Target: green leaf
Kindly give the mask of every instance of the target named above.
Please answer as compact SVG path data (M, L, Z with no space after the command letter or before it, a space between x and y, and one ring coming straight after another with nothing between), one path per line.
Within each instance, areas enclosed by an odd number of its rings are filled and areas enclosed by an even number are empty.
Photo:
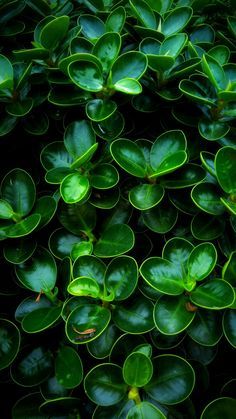
M3 253L5 258L8 262L16 264L25 262L25 261L31 257L35 250L37 246L37 244L35 240L31 238L22 238L24 239L14 240L14 242L11 241L6 243L3 249Z
M217 153L215 159L215 165L217 177L219 183L223 190L227 193L232 194L236 194L235 165L236 155L236 151L233 147L227 146L220 149Z
M112 260L108 266L106 271L104 283L108 291L114 291L115 301L120 301L128 298L133 292L136 287L138 280L138 267L136 261L132 258L128 256L121 256Z
M142 334L148 332L154 328L153 315L153 305L151 301L147 299L141 298L136 297L134 301L128 301L121 305L116 305L113 314L113 320L115 324L120 330L133 334Z
M156 206L146 211L142 211L142 219L144 223L150 230L160 234L165 234L173 228L176 223L178 217L178 213L176 208L169 202L164 200Z
M224 45L216 45L209 50L207 54L212 57L221 65L223 65L227 63L230 57L230 51L228 47Z
M60 192L63 199L66 203L71 204L79 202L86 196L89 190L89 183L88 179L84 176L77 173L72 173L65 177L61 184L60 188Z
M175 264L181 265L185 265L188 260L190 254L193 249L193 245L189 241L184 238L176 237L174 237L166 242L165 246L163 247L162 256L163 258L168 260L174 263Z
M165 56L170 56L175 58L176 57L180 54L182 50L185 46L187 42L187 35L183 33L178 33L180 34L176 34L166 37L162 44L161 43L159 54Z
M127 416L125 417L128 419L141 419L146 417L150 419L166 419L166 417L162 412L162 411L152 404L148 402L144 401L132 407L129 411Z
M91 242L87 241L79 241L81 242L77 243L74 244L70 254L72 260L74 260L83 255L89 255L92 253L93 249L93 245Z
M42 331L50 327L60 318L61 312L61 307L56 306L54 307L44 307L36 309L33 311L28 313L23 319L21 325L23 330L27 333L37 333Z
M199 344L208 346L212 346L216 345L219 341L222 335L222 329L219 316L216 315L216 313L208 310L197 310L196 315L193 321L189 327L187 332L190 337Z
M223 218L213 217L208 214L204 213L197 213L192 220L191 225L191 231L193 236L197 239L206 241L213 240L221 236L224 231L225 227L225 222L221 219Z
M231 419L233 416L235 411L236 405L236 400L232 398L228 397L223 397L214 400L205 407L201 415L201 419L214 419L218 416L219 417L223 417L226 419Z
M200 281L207 277L211 273L214 268L216 264L217 258L217 253L216 249L212 243L201 243L192 250L188 260L187 266L188 270L188 279L195 281Z
M93 121L98 122L102 121L108 118L116 111L117 107L116 103L114 101L103 99L94 99L89 101L86 105L86 113L88 117L89 118Z
M221 279L212 279L200 286L195 290L191 294L191 301L198 306L209 309L213 310L217 310L222 309L229 306L233 303L235 299L235 295L234 290L231 285L227 282Z
M168 36L181 31L188 23L192 16L193 11L190 7L186 7L182 6L184 7L178 7L173 10L167 17L164 21L161 28L161 32L166 36Z
M195 312L188 311L187 301L188 301L186 297L181 295L177 297L161 296L156 303L154 309L154 321L157 328L160 332L166 335L172 335L179 334L189 326L193 320L195 316Z
M120 112L116 111L110 116L110 117L105 120L102 121L98 124L93 123L93 128L96 134L103 139L109 142L110 142L119 136L120 136L124 128L124 124L125 124L124 118Z
M0 370L1 370L9 366L14 360L19 350L21 337L19 330L16 325L7 319L0 318Z
M73 160L62 141L58 141L49 144L44 147L41 153L40 158L42 164L44 168L44 169L49 170L59 168L59 167L64 168L68 167L69 168Z
M73 83L74 83L79 87L84 90L92 92L100 92L103 88L103 79L101 71L99 67L95 63L83 60L80 61L75 61L70 63L68 68L68 72L69 76Z
M97 365L89 371L84 380L84 385L85 391L90 400L102 406L110 406L115 404L122 400L125 396L127 389L127 385L123 382L122 369L118 365L109 363Z
M119 6L111 12L108 16L105 24L107 33L108 32L121 32L126 18L126 12L124 7L120 6Z
M105 26L102 20L95 16L91 15L84 14L79 17L79 23L81 26L82 32L85 37L92 41L95 41L105 33Z
M17 238L25 236L29 234L39 226L41 220L41 216L38 214L32 214L22 220L11 226L10 226L5 230L7 237L12 238Z
M44 400L41 394L39 392L37 393L31 393L17 400L12 409L12 419L23 419L26 417L36 417L39 419L46 419L45 415L40 413L39 410L39 406L43 401Z
M77 387L81 383L83 376L83 366L80 357L76 351L72 348L68 346L62 346L59 350L56 357L55 362L55 374L58 381L64 388L71 389Z
M90 171L90 182L92 186L98 189L108 189L113 187L118 183L119 179L119 174L117 170L113 165L106 163L99 165Z
M152 376L153 372L153 368L152 363L149 357L148 357L142 353L133 351L127 358L124 363L123 368L123 373L124 381L130 386L138 387L142 387L147 384L150 380Z
M209 141L215 141L221 139L221 138L226 136L230 129L230 126L226 123L219 121L213 121L207 118L203 118L199 121L198 128L201 135L201 136Z
M222 273L223 279L230 283L233 287L236 287L236 253L234 250L230 255L228 260L223 267Z
M74 278L81 277L86 277L94 279L101 287L104 285L104 278L105 274L106 266L103 261L102 261L94 256L88 255L83 255L74 262L73 269L73 276Z
M39 48L27 49L17 50L13 50L13 53L17 59L17 60L22 61L29 61L39 59L41 60L46 59L49 57L49 52L48 50L41 47L37 47Z
M87 348L89 352L94 358L101 359L105 358L109 355L114 344L119 336L119 332L115 325L111 324L107 326L107 327L97 339L88 343Z
M106 229L101 236L101 237L96 243L94 247L94 252L95 256L102 257L112 257L120 255L127 252L133 248L135 240L133 231L128 225L124 224L114 224Z
M48 292L54 288L56 281L57 271L56 264L52 255L46 249L42 248L38 248L32 257L32 258L23 263L16 266L15 270L17 277L24 287L31 290L39 293L40 291Z
M233 197L235 196L233 193L232 195L227 197L228 198L222 197L220 198L221 202L232 215L235 216L236 214L236 203L232 200L236 199Z
M48 23L43 27L39 37L39 40L43 47L47 49L51 50L57 47L59 42L64 38L68 30L69 26L69 22L70 20L68 16L61 16L55 18Z
M86 296L94 298L98 298L100 294L100 290L99 286L96 281L97 280L87 277L83 276L75 279L68 285L67 290L70 294L77 296Z
M223 322L222 327L223 325L223 331L226 338L230 344L231 345L235 348L236 348L236 311L234 310L226 310L223 317Z
M186 140L185 136L183 132L178 130L174 130L165 132L157 138L153 145L151 149L150 156L150 163L152 167L154 173L149 177L155 177L163 175L171 172L177 168L183 165L187 159L186 148Z
M9 172L6 175L3 179L1 185L1 190L2 198L8 202L11 206L16 214L20 216L24 216L28 214L32 210L35 200L36 191L35 189L35 185L31 176L25 171L21 169L14 169Z
M212 57L207 54L204 54L202 58L202 64L203 70L208 77L211 82L217 90L223 90L226 88L227 84L227 80L224 71L222 67L216 59Z
M143 262L140 268L141 275L148 284L155 289L162 293L170 295L181 295L184 289L183 282L183 275L180 267L169 261L158 257L151 257Z
M82 231L86 232L91 231L95 227L96 223L96 212L94 207L88 203L82 205L78 204L66 204L62 202L59 208L58 215L60 223L70 232L76 235L80 235Z
M101 306L84 302L84 303L78 304L74 310L70 313L67 319L66 326L66 334L68 338L72 343L77 344L84 344L88 342L97 338L106 328L110 322L111 314L108 309Z
M148 4L147 2L140 0L129 0L130 5L133 12L141 24L143 26L147 28L153 29L157 29L157 23L155 15L151 8Z
M221 203L219 190L215 184L208 182L198 183L191 191L191 196L195 204L202 210L210 214L215 215L220 215L224 213L225 212L225 208L223 204Z
M131 189L129 193L129 200L134 207L140 210L147 210L157 205L163 199L164 195L164 190L162 186L161 185L153 184L141 184L143 185L138 185Z
M142 91L142 87L141 85L136 79L132 78L123 78L115 83L113 87L114 87L115 90L125 93L135 95L140 94Z
M51 352L42 346L40 346L33 348L28 346L20 352L17 358L17 362L15 362L11 369L11 374L14 381L18 384L25 387L31 387L39 384L49 377L53 370L52 356Z
M115 32L107 32L101 36L97 41L93 48L93 49L92 53L99 59L102 64L103 70L104 72L108 72L110 69L112 65L117 58L120 50L121 44L121 38L119 34Z
M151 381L145 386L145 390L148 394L148 395L161 404L166 404L170 405L179 403L185 400L192 392L195 382L195 376L194 371L190 364L187 361L180 357L175 355L160 355L153 359L154 372Z
M11 63L8 59L8 58L1 54L0 55L0 90L7 89L12 89L13 87L13 67Z
M146 162L143 154L141 149L139 148L137 144L130 140L126 139L119 139L112 142L110 149L112 156L117 163L126 171L134 176L143 178L146 174Z
M14 213L14 212L11 206L8 202L1 199L0 200L0 218L3 219L11 219L13 217Z
M147 58L143 53L134 51L129 51L119 56L117 60L114 63L111 70L112 78L112 82L114 86L118 81L124 79L129 78L138 80L145 72L147 67Z
M64 139L64 143L67 150L70 155L75 159L82 156L95 144L96 138L91 126L90 122L86 120L80 120L82 121L77 121L69 124L65 130Z
M206 94L202 87L195 83L191 80L184 79L180 81L179 87L180 91L185 94L188 98L201 104L206 104L211 106L215 104L215 99L207 95Z

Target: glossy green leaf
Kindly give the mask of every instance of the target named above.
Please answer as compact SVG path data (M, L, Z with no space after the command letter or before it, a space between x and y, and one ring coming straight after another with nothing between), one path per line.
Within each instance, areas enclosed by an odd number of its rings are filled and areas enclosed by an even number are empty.
M228 307L234 302L235 298L235 294L233 289L231 285L227 282L221 279L212 279L200 286L195 290L191 294L191 301L198 306L214 310L218 310L223 308Z
M48 416L53 416L60 417L62 416L63 418L68 417L74 414L78 415L79 413L80 400L76 397L67 396L67 397L63 396L65 397L54 398L56 399L48 400L44 401L40 406L40 412Z
M184 7L178 7L173 10L167 17L164 21L161 28L162 33L166 36L168 36L181 31L188 23L190 19L192 16L192 10L190 7L186 7L182 6Z
M167 55L174 57L176 57L179 55L186 44L187 40L187 36L183 33L178 33L180 34L177 34L166 37L160 47L160 54L164 56Z
M115 296L115 300L118 301L123 300L129 297L133 292L136 287L138 279L138 267L136 261L132 258L128 256L121 256L112 260L108 266L106 271L104 283L108 291L113 291Z
M195 204L202 210L210 214L215 215L220 215L224 213L225 209L225 208L220 199L220 192L216 185L212 183L208 182L203 182L198 184L193 188L191 192L191 196Z
M157 328L160 332L166 335L172 335L179 334L189 326L194 319L195 313L188 310L187 299L185 296L173 297L165 296L161 296L156 303L154 309L154 321Z
M35 240L31 238L22 238L18 240L14 240L14 242L8 242L4 245L3 252L5 259L11 263L12 263L16 264L25 262L25 261L31 257L35 250L37 246L37 244Z
M69 256L74 244L75 244L81 240L81 238L74 235L61 228L59 228L53 232L49 238L49 248L52 254L56 257L60 259L62 259L67 256Z
M134 245L135 237L134 239L134 234L132 230L128 225L124 224L116 224L107 228L103 233L101 237L95 244L94 248L94 252L95 256L100 257L112 257L120 255L129 251Z
M220 319L221 318L215 314L217 313L207 310L197 310L196 315L193 321L190 325L187 332L190 337L199 344L209 346L213 346L217 344L220 339L222 335L222 329Z
M235 167L236 151L233 147L227 146L220 149L217 153L215 159L215 163L217 178L220 185L224 191L230 194L236 194L236 185L234 173Z
M146 164L144 156L142 152L139 147L135 143L130 140L126 139L118 139L113 142L110 149L113 157L118 164L126 171L134 176L139 177L145 177L146 171Z
M178 217L178 213L176 208L164 199L164 200L155 207L148 210L142 212L142 219L144 223L150 230L160 234L165 234L173 228L176 223Z
M106 27L106 31L109 32L113 31L114 32L121 32L124 24L125 22L126 15L125 8L121 6L120 6L116 8L108 15L105 25Z
M61 312L61 308L60 306L57 306L53 307L43 307L28 313L23 319L21 325L23 330L28 333L37 333L42 331L50 327L59 319Z
M0 89L12 89L13 87L13 68L11 63L8 59L8 58L1 54L0 55L0 69L1 67L0 74Z
M165 419L166 417L159 408L158 409L155 405L145 401L142 402L132 407L129 411L127 416L125 417L128 419L141 419L146 417L150 419Z
M215 87L218 90L222 90L226 88L227 82L226 77L224 71L222 67L216 59L206 54L207 55L203 55L202 62L202 64L203 70L208 77L211 82Z
M129 301L124 304L116 306L113 312L113 320L115 324L120 330L133 334L140 334L145 333L153 329L154 325L153 318L153 305L151 301L146 299L140 298L136 298L135 301Z
M87 61L82 61L75 62L70 63L68 69L69 76L73 83L74 83L79 87L84 90L92 92L100 92L103 88L103 79L102 74L99 67L95 63Z
M59 351L55 360L55 374L58 381L62 386L68 389L74 388L78 386L81 382L83 377L83 366L80 357L76 351L72 348L68 346L62 346Z
M205 241L213 240L221 236L224 231L225 227L225 224L224 219L223 221L221 217L213 217L208 214L202 213L197 213L192 220L191 225L191 231L194 238Z
M0 370L1 370L9 366L14 360L19 350L21 338L19 330L16 325L7 319L2 318L0 321Z
M122 369L118 365L114 364L107 364L96 365L86 376L84 380L84 385L85 391L88 396L93 402L98 404L101 406L110 406L117 403L123 399L127 390L127 385L123 382Z
M145 281L152 287L162 293L170 295L181 295L184 289L183 282L183 274L180 267L169 261L158 257L152 257L145 260L140 268L140 272Z
M95 16L92 15L82 14L79 19L79 23L81 26L82 32L85 36L87 38L92 41L94 41L105 33L105 26L101 19Z
M187 266L188 270L188 276L190 280L196 281L200 281L207 277L211 273L215 266L217 259L217 253L216 249L212 243L201 243L192 250L188 260Z
M185 265L188 259L190 254L193 249L193 245L189 241L184 238L176 237L174 237L166 242L162 252L162 257L174 263L175 264L181 265Z
M25 262L16 266L16 274L20 282L27 288L38 293L42 291L46 292L50 292L54 287L56 282L57 270L55 262L53 256L46 249L42 248L38 248L32 257Z
M34 103L32 98L27 98L19 102L11 103L6 106L6 112L12 116L18 117L22 117L26 115L30 112L32 108Z
M106 266L102 261L94 256L86 255L84 255L76 260L74 263L73 268L73 276L74 278L81 277L86 277L94 279L101 287L103 284L105 274Z
M166 188L171 189L180 189L192 186L200 182L205 178L206 174L204 170L201 166L197 166L196 164L191 164L191 163L185 165L177 171L174 180L172 176L168 176L161 180L161 184Z
M81 302L70 314L67 319L66 326L66 333L70 341L75 344L83 344L95 339L105 330L110 321L111 315L110 311L106 308L102 307L98 305L90 304Z
M153 368L152 363L149 357L148 357L142 353L134 351L127 357L123 366L123 373L124 381L130 386L138 387L142 387L147 384L150 380L152 376L153 372Z
M11 206L8 202L1 199L0 200L0 218L3 219L11 219L13 217L14 213L14 212Z
M134 51L130 51L120 55L113 65L111 70L112 76L112 83L115 84L122 79L129 78L138 80L142 76L146 70L147 66L147 58L143 53Z
M236 253L234 250L230 255L229 259L228 260L223 267L222 273L223 279L230 283L233 287L236 287Z
M119 179L119 174L115 167L114 166L110 164L105 163L99 165L90 171L90 181L92 186L98 189L108 189L113 187L118 183Z
M60 167L63 168L69 168L71 164L73 161L72 157L67 151L62 141L56 141L58 142L51 143L46 146L42 151L40 157L41 162L44 168L47 170L55 169Z
M170 405L179 403L186 399L192 392L195 382L195 376L194 371L190 364L187 361L180 357L175 355L160 355L153 359L154 372L151 380L145 387L145 391L155 400L161 403Z
M110 353L113 346L119 335L119 331L118 330L114 324L109 324L99 337L95 340L90 342L87 344L87 348L89 352L94 358L101 359L106 358Z
M94 279L87 277L80 277L75 279L68 285L67 289L70 294L77 296L86 296L90 297L95 298L99 297L100 291L99 285L97 283Z
M58 213L59 220L63 227L64 227L71 233L76 235L80 235L81 231L87 232L92 230L96 224L96 212L94 207L88 203L82 205L78 204L69 204L61 203Z
M218 416L219 417L223 417L226 419L231 419L233 416L235 411L236 405L236 400L232 398L227 397L223 397L214 400L206 406L201 415L201 419L214 419Z
M98 122L102 121L108 118L116 111L117 107L116 103L114 101L101 99L93 99L86 104L86 113L89 119L93 121Z
M3 179L1 186L1 190L2 198L8 202L12 207L17 216L22 216L26 215L30 212L33 207L35 200L35 194L36 194L34 182L30 175L25 171L21 169L12 169Z
M202 118L199 122L198 126L199 130L200 133L202 137L210 141L215 141L220 139L225 136L226 136L230 129L230 126L226 123L219 121L213 121L207 118Z
M156 18L154 13L150 7L146 2L139 0L129 0L130 5L133 12L141 24L143 26L154 30L158 27L157 26Z
M69 17L67 16L61 16L52 20L44 26L40 34L39 38L40 42L44 48L49 49L54 49L62 39L63 39L67 32L69 27Z
M179 87L179 88L188 98L201 104L214 105L215 99L211 97L206 96L205 92L204 91L201 86L198 85L191 80L190 80L185 79L180 82Z
M150 163L152 167L154 174L150 177L155 177L163 175L171 172L185 163L187 156L185 151L186 147L186 139L183 131L173 130L164 133L156 139L151 149L150 156Z
M65 177L61 184L60 188L60 192L63 199L66 203L71 204L81 201L87 194L89 190L89 183L88 179L84 176L77 173L72 173Z
M162 199L164 195L164 190L162 186L161 185L153 184L141 184L143 185L138 185L131 189L129 193L129 200L134 207L140 210L147 210L157 205Z
M70 155L75 159L82 156L95 144L96 138L94 133L90 122L86 120L82 120L73 122L67 126L64 136L64 143L67 150Z
M43 401L44 400L42 396L39 392L35 393L30 393L23 397L17 400L12 409L12 419L23 419L26 417L36 417L39 419L46 419L46 417L44 414L40 414L39 410L39 406Z
M72 260L74 260L83 255L88 255L92 254L93 249L93 245L91 242L87 241L84 240L74 244L70 254Z
M231 345L235 348L236 348L236 314L235 310L226 310L224 314L223 321L223 331L226 338Z
M93 123L93 128L96 134L103 139L109 142L110 142L119 136L122 132L124 128L124 122L125 124L124 118L120 112L116 111L110 116L110 117L105 120L101 121L98 125L98 123Z
M140 94L142 91L142 87L140 83L136 79L132 78L123 78L115 83L113 87L114 87L115 90L125 93L135 95Z
M107 32L104 34L99 38L94 46L93 50L93 54L99 59L102 64L104 72L108 72L110 69L113 63L116 59L118 56L121 45L121 38L119 34L115 32Z
M6 232L7 237L12 238L19 238L25 236L29 234L38 227L40 223L41 217L39 214L32 214L22 220L11 226L10 226L5 230Z
M49 377L53 369L52 356L51 352L42 346L31 348L33 347L27 347L22 350L17 358L17 362L14 363L11 369L11 374L14 381L18 384L25 387L29 387L34 386L39 384Z

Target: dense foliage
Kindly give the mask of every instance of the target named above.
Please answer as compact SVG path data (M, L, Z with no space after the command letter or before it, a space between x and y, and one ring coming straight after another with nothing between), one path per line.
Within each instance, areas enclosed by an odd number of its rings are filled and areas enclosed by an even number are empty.
M233 419L236 409L236 380L233 369L236 340L236 91L236 28L235 1L211 0L48 0L0 0L0 120L1 154L0 219L1 259L0 379L9 396L0 408L4 418L23 419L88 419Z

